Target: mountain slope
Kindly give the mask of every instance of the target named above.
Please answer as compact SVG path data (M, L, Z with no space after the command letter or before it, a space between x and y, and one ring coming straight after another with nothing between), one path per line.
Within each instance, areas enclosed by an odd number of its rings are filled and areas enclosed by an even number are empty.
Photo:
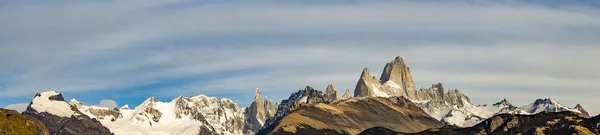
M9 110L0 108L0 134L3 135L49 135L49 132L47 128L44 124L44 123L33 117L25 115L21 115L21 114L14 110Z
M296 92L291 94L289 98L281 101L274 116L267 119L266 123L265 123L264 127L267 127L278 121L290 112L295 110L301 106L304 105L312 104L325 103L329 103L322 91L316 90L309 86L307 86L303 89L301 89Z
M283 117L278 121L260 131L259 134L294 134L300 131L307 132L306 129L315 129L316 131L325 131L337 134L356 134L365 129L377 126L385 126L399 131L408 132L416 132L431 128L436 128L442 126L442 123L429 116L417 106L410 101L403 97L391 97L387 98L377 97L358 97L336 102L329 104L321 103L314 105L306 104L291 112Z
M380 127L368 129L362 132L361 135L386 135L405 134L428 135L439 135L462 134L466 135L487 134L581 134L579 135L588 134L599 134L600 126L600 115L592 118L585 118L579 113L567 111L559 112L554 113L548 112L542 112L538 114L532 115L508 114L502 114L494 116L472 127L465 128L449 127L431 129L417 133L403 133Z

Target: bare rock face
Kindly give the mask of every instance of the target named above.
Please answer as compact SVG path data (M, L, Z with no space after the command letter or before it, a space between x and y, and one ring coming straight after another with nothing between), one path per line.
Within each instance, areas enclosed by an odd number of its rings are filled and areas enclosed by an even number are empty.
M260 89L256 88L255 96L254 100L248 108L247 107L244 116L245 114L245 123L243 129L243 133L246 134L250 134L255 133L262 128L265 123L266 120L274 115L276 111L275 108L270 100L267 100L263 101L260 93Z
M327 87L326 91L324 96L325 96L327 102L332 102L341 98L339 94L338 94L334 84L329 84Z
M380 84L378 80L376 80L370 76L370 74L368 68L364 68L358 82L357 83L354 93L354 96L357 97L374 96L375 94L374 95L375 90L379 90Z
M582 114L584 117L589 118L590 116L588 112L579 104L577 104L574 109L579 110Z
M352 98L352 95L350 93L350 89L346 89L345 93L344 94L341 98L342 99L347 99Z
M374 77L371 77L367 68L364 69L355 89L354 94L357 97L364 97L373 96L382 97L403 96L411 100L425 100L434 101L430 104L434 106L449 106L456 105L460 107L464 106L466 103L470 103L469 98L456 89L448 90L447 93L441 83L434 84L429 88L422 88L417 91L409 68L405 63L401 57L396 57L395 59L386 65L379 80L375 80Z
M301 107L301 106L322 103L328 103L322 91L316 90L309 86L307 86L303 89L297 91L299 92L292 93L289 98L281 101L281 104L278 105L277 111L275 115L267 120L264 126L267 127L275 122L279 121L279 120L290 112L291 112Z
M386 64L386 65L382 73L380 80L380 82L384 84L390 81L395 83L397 87L397 90L384 90L388 95L393 96L405 96L409 99L413 99L416 98L416 90L412 76L411 76L409 67L406 66L402 58L398 56L391 62Z
M266 118L273 117L275 115L276 109L271 100L270 100L265 97L264 104L265 114Z
M105 127L97 120L89 117L81 112L74 106L69 105L64 99L61 94L55 91L45 91L47 92L37 93L30 104L27 108L27 110L23 112L23 115L31 116L41 121L45 124L49 131L50 135L79 135L83 134L90 135L111 135L113 134L109 129Z
M95 107L86 106L84 105L80 102L74 99L71 99L69 104L74 107L76 107L79 111L84 112L86 112L95 117L89 117L94 118L101 120L107 119L111 121L115 121L118 119L124 118L123 117L123 116L119 109L115 108Z

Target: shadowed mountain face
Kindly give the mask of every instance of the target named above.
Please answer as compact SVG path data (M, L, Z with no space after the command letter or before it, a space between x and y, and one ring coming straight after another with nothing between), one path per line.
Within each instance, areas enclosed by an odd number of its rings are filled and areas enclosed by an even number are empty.
M459 134L464 135L487 134L561 134L577 134L582 135L595 134L599 134L600 126L600 116L589 118L585 118L579 113L566 111L564 112L555 112L557 113L544 112L534 115L503 114L494 116L472 127L465 128L451 127L436 128L417 133L404 133L387 128L379 127L368 129L359 134L363 135L398 135L402 134L431 135L450 135Z
M381 97L358 97L339 101L328 104L321 103L314 105L306 104L289 113L273 124L261 130L258 134L276 134L274 135L284 134L317 133L342 134L356 134L368 128L381 126L404 132L417 132L431 128L439 128L444 124L431 117L409 100L403 97L391 97L387 98Z

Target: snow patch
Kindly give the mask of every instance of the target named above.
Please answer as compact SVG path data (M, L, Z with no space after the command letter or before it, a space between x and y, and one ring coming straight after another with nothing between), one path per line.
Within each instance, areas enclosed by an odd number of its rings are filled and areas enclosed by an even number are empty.
M377 87L376 86L372 86L374 96L381 97L389 97L391 96L386 93L382 91ZM390 82L389 80L388 82Z
M66 101L62 101L50 100L49 97L58 95L61 94L55 91L48 91L40 93L39 92L40 96L39 97L35 97L32 101L30 107L38 112L45 112L61 117L71 117L71 116L76 113L72 110L71 110L70 106Z

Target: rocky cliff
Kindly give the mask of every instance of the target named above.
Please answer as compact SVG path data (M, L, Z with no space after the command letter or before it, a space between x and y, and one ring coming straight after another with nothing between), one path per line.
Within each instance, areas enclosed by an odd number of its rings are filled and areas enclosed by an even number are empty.
M281 102L278 106L278 108L274 116L268 119L267 120L264 126L264 127L268 127L269 126L275 122L279 121L282 117L286 115L290 112L295 110L300 107L304 105L316 104L321 103L330 103L326 101L327 99L324 94L320 91L316 90L309 86L307 86L303 89L299 90L296 92L291 94L289 98L281 101Z
M451 89L446 92L441 83L434 84L429 88L422 88L417 91L409 68L401 57L396 57L393 61L387 63L379 80L376 79L370 76L368 68L364 69L354 91L356 97L375 96L382 97L399 96L403 96L411 100L420 101L425 101L423 100L431 101L432 106L449 106L456 105L461 108L466 103L470 103L469 98L456 89Z
M341 99L341 96L338 94L337 89L336 89L334 84L329 84L326 89L325 94L326 95L324 95L326 99L324 99L328 102L332 102L336 100Z
M341 99L348 99L353 97L350 93L350 89L346 89L345 93L342 95Z
M272 101L268 100L263 101L260 93L260 89L256 87L256 90L254 100L251 104L246 110L244 114L245 118L244 130L243 134L252 134L258 132L258 130L262 128L265 123L267 119L274 116L276 112L275 108L271 102Z

